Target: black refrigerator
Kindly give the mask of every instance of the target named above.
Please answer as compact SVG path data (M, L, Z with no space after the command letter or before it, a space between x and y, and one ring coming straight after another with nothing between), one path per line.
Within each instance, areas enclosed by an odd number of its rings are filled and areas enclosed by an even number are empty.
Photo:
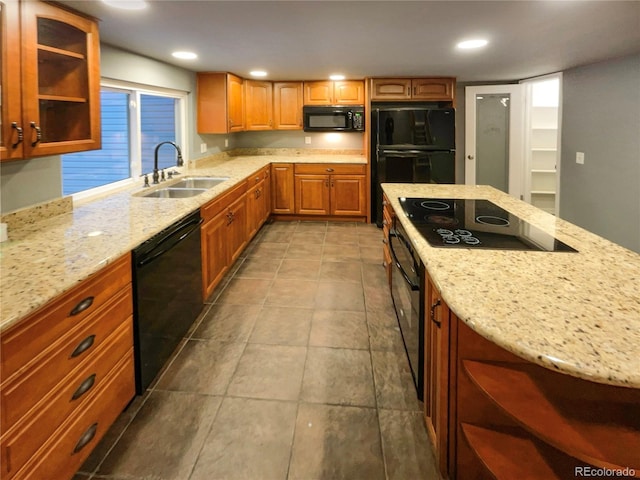
M422 107L412 106L373 106L371 116L372 134L371 138L372 166L372 215L378 226L382 226L382 194L381 183L455 183L455 110L449 107L427 106Z

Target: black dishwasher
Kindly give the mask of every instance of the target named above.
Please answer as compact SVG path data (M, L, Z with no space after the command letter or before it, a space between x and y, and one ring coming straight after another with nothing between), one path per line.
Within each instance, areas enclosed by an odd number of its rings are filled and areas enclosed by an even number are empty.
M133 251L134 327L136 378L136 391L140 395L147 389L186 333L203 308L200 233L201 218L200 212L196 211L180 220L142 244Z

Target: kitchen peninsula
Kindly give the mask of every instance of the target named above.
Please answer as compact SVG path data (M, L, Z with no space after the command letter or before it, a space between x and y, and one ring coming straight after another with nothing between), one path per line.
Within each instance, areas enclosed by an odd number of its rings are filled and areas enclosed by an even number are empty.
M640 448L640 426L637 413L640 408L640 257L639 255L487 186L383 184L390 214L401 224L424 266L425 378L425 420L436 451L440 472L451 478L521 478L526 474L535 478L569 478L579 466L592 465L601 468L635 469L631 477L640 475L637 452ZM487 199L578 251L553 252L435 247L428 243L404 212L401 202L412 197L427 199Z

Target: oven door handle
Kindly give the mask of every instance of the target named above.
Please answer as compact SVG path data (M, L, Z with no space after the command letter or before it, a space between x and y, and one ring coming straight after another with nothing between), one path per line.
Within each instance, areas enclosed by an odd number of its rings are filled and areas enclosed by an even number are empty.
M396 266L399 270L412 291L420 291L420 286L413 283L399 261L393 246L394 242L390 240L389 244L392 257L394 262ZM394 232L390 232L390 236L392 236L398 239L398 241L402 241L401 237Z

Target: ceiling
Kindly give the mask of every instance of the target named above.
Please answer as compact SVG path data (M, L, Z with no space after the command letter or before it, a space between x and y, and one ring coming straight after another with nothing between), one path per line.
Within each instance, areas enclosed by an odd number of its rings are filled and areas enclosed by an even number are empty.
M343 73L349 78L358 79L370 76L456 76L459 82L517 80L564 70L573 67L640 52L640 1L396 1L278 1L148 0L147 9L136 11L115 10L99 0L66 0L58 2L100 19L101 42L195 71L228 71L247 78L250 70L259 68L268 71L270 80L306 80L327 78L330 73ZM477 51L459 51L455 46L458 41L481 36L489 40L489 46ZM170 53L176 50L192 50L200 56L194 61L175 60Z

